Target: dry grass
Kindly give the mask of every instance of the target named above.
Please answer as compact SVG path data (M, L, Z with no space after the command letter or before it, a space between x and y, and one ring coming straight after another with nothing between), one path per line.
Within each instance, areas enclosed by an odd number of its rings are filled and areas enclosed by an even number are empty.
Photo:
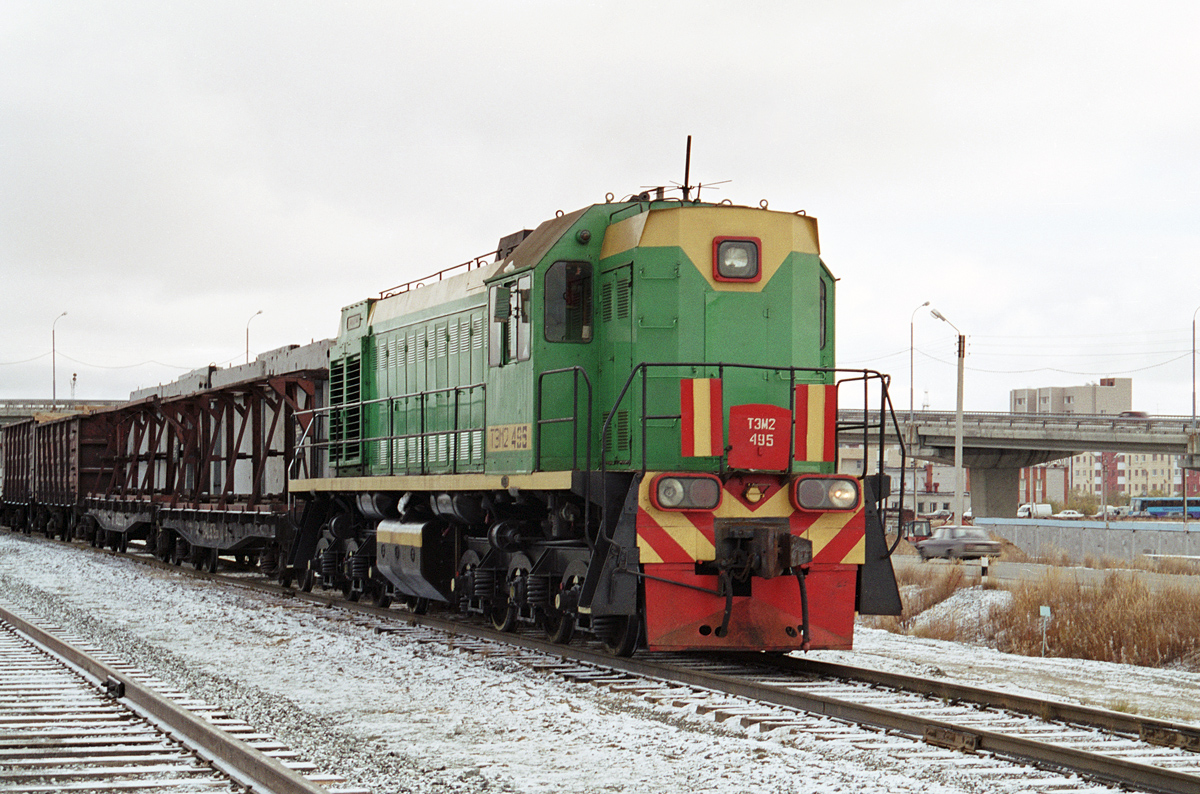
M960 566L907 566L897 571L897 580L900 590L902 605L901 616L864 616L863 621L869 626L897 633L910 634L915 619L922 613L952 596L958 590L974 585L976 581L967 577ZM944 639L953 639L956 637L940 637Z
M1102 588L1084 588L1065 577L1052 572L1039 582L1020 585L1013 589L1013 601L1007 609L993 611L990 616L992 636L999 650L1026 655L1042 655L1042 622L1040 606L1050 606L1052 617L1046 628L1046 656L1100 660L1154 667L1188 663L1200 650L1200 599L1188 591L1168 589L1152 592L1131 574L1109 573Z
M980 621L983 625L960 623L950 616L927 616L918 622L915 618L951 597L957 590L979 585L976 578L966 576L960 566L905 566L897 575L903 607L901 616L863 617L864 624L900 634L962 642L983 641L1005 652L1034 656L1042 655L1042 605L1050 606L1052 617L1046 628L1047 656L1099 660L1153 667L1172 666L1200 670L1200 598L1192 590L1169 588L1151 591L1130 572L1113 571L1106 576L1103 587L1083 587L1067 576L1051 570L1042 580L1009 587L1013 597L1008 606L992 608Z

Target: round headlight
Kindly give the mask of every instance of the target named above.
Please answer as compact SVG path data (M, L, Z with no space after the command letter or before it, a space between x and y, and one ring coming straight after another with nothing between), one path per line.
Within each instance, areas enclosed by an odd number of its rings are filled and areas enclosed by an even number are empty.
M807 479L800 482L797 489L797 500L800 506L811 509L817 509L824 505L826 498L826 488L825 481L820 479Z
M838 509L848 509L854 506L857 501L857 489L852 482L844 480L834 480L829 482L828 498L831 507Z
M658 482L657 489L657 500L660 505L664 507L671 508L679 506L683 501L685 497L685 490L683 484L679 479L671 478L663 478Z
M719 504L721 488L717 480L709 478L691 479L689 491L689 503L700 509L713 509Z

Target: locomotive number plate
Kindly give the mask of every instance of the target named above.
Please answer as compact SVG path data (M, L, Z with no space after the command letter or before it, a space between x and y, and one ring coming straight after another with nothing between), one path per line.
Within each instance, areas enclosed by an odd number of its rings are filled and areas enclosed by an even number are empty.
M531 424L513 424L505 425L489 426L487 430L487 449L488 453L497 452L524 451L531 449Z
M735 405L730 409L729 431L730 447L728 461L731 468L751 470L782 470L788 468L792 413L786 409L777 406L762 404Z

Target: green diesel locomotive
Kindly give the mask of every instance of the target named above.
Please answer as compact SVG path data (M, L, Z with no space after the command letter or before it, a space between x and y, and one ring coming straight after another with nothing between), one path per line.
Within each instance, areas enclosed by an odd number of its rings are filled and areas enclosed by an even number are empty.
M564 643L580 630L593 633L616 654L648 649L741 649L850 648L855 612L896 614L900 606L879 514L889 486L885 477L836 474L839 432L879 448L889 405L884 375L835 369L834 278L821 260L815 218L757 208L641 196L592 205L502 239L493 260L476 260L344 308L331 353L327 405L299 415L304 437L288 481L297 528L291 562L307 588L320 584L385 603L398 596L419 610L436 601L488 615L501 630L533 622ZM838 422L850 399L857 409L852 420Z

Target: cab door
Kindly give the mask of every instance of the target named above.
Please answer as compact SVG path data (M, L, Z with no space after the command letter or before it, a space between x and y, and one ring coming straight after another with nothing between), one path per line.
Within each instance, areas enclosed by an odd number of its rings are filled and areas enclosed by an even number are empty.
M531 359L531 300L532 274L526 273L489 285L488 294L488 370L486 378L486 430L485 449L488 472L519 473L532 471L533 371Z

